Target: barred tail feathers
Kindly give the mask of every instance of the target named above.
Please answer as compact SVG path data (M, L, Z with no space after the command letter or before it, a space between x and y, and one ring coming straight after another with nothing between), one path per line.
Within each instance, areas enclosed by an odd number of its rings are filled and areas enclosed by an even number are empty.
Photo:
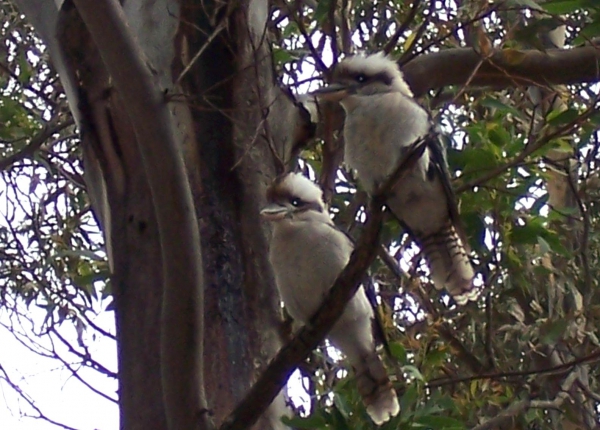
M449 222L443 229L420 240L421 247L429 264L431 275L436 289L440 290L445 288L458 304L462 305L477 298L478 292L474 287L473 282L474 272L468 257L467 252L454 226Z
M397 415L400 411L397 395L392 385L382 361L375 351L368 356L353 364L356 374L356 379L358 390L366 407L367 412L375 424L380 425Z

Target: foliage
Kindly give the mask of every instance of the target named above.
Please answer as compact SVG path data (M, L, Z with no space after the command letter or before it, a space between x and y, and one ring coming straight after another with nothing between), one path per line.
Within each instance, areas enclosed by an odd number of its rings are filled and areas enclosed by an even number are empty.
M90 356L90 345L99 336L114 340L114 336L94 322L98 313L105 310L110 291L108 266L103 248L103 240L93 215L85 189L79 141L60 82L51 66L44 46L10 2L0 2L2 44L0 48L0 254L0 325L32 352L52 359L78 379L83 377L83 384L90 375L84 369L90 369L114 381L117 374ZM18 384L18 374L10 375L8 368L1 368L0 381L13 388L25 403L20 414L51 420ZM106 398L115 401L110 395L100 392Z
M582 368L564 363L598 358L597 307L598 252L596 187L599 125L597 85L577 85L542 89L538 94L528 88L494 89L452 88L429 94L421 100L451 137L447 151L462 216L483 290L479 302L460 308L435 292L416 248L391 220L383 234L390 250L405 272L400 279L381 263L375 268L394 353L388 362L402 397L402 414L383 428L465 428L480 424L528 398L553 401L565 376ZM285 84L302 93L328 76L329 65L334 65L339 54L351 54L355 48L372 52L384 49L403 64L418 56L437 51L470 46L485 57L494 46L507 54L526 49L548 50L551 31L566 28L566 45L578 45L598 35L597 17L600 8L596 3L584 1L514 1L486 2L327 2L277 3L273 13L276 58ZM369 421L352 385L352 378L334 366L305 369L304 376L317 398L310 413L289 421L296 428L375 428ZM336 221L354 234L359 229L361 205L351 203L357 188L351 172L324 172L326 148L336 148L336 134L323 136L319 146L303 150L303 157L321 178L336 178L338 193L331 202ZM577 406L550 411L533 402L513 414L517 428L554 428L570 413L580 414L571 420L593 426L597 419L594 405L599 397L589 393L599 389L596 370L586 368L588 394L577 393ZM562 372L555 378L547 376L548 369L563 365Z

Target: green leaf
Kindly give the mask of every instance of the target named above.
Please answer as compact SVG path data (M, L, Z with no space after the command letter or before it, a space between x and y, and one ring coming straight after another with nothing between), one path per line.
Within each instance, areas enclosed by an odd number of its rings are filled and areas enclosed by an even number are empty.
M461 430L466 428L463 423L455 419L450 417L436 416L431 415L419 418L415 423L421 424L427 427L438 430Z
M282 49L274 46L273 51L273 59L275 63L279 65L287 63L292 61L296 59L291 53L289 50Z
M342 416L346 419L348 419L352 411L352 409L349 404L347 400L343 395L338 392L334 392L334 403Z
M549 321L541 325L539 329L540 342L547 345L554 345L561 339L567 328L567 321L560 319L562 320Z
M438 366L445 361L448 355L448 350L442 346L440 349L431 350L425 357L423 365L430 368L434 368Z
M464 161L464 165L465 175L472 171L473 172L478 172L498 166L498 158L496 154L496 147L488 144L484 147L478 147L461 151Z
M545 233L546 227L543 225L540 217L534 217L526 222L525 226L514 226L510 234L511 241L515 244L537 244L538 242L537 238Z
M538 243L540 250L540 254L543 255L548 253L551 249L550 245L548 243L545 239L540 236L538 236Z
M507 131L505 127L499 125L489 130L489 135L490 141L495 145L499 147L499 148L503 148L509 144L512 140L511 134Z
M573 40L572 44L575 45L582 44L600 35L600 22L596 21L583 28L577 37Z
M401 363L406 363L407 359L407 355L406 350L403 345L399 342L392 342L389 344L389 348L392 356L396 359Z
M585 8L590 5L587 0L557 0L553 1L547 2L543 4L543 9L552 14L566 14L575 12L577 10Z
M424 382L426 380L425 379L420 371L416 366L412 365L404 365L406 366L402 366L402 370L407 373L410 377L411 376L420 381Z
M471 248L478 249L484 243L486 231L486 227L482 216L478 212L472 211L463 211L461 214L461 218L464 226L466 235L469 241ZM467 209L464 205L460 209Z
M308 417L282 417L282 422L287 425L294 428L303 429L325 429L327 425L325 418L319 414L314 414Z
M403 414L407 416L407 412L412 410L417 400L418 394L417 388L416 384L411 384L400 399L400 407Z
M524 114L519 110L511 106L505 104L494 98L490 97L487 97L480 101L480 103L482 106L494 109L501 113L509 113L517 117L521 118L525 118Z
M298 26L296 22L292 20L290 20L288 24L286 26L282 33L283 37L288 37L292 35L293 34L298 34L299 30Z
M551 125L558 126L574 122L580 115L580 112L574 109L568 109L564 111L559 111L555 110L550 112L547 116L547 122Z
M555 231L546 230L540 234L541 236L552 251L558 254L565 256L569 256L570 254L568 250L564 246L561 241L560 237Z
M33 70L30 64L25 56L20 56L18 61L19 65L19 81L26 84L29 82L32 76L33 72Z
M317 6L314 13L313 18L316 22L321 23L323 22L325 18L328 14L330 7L330 1L332 0L318 0Z

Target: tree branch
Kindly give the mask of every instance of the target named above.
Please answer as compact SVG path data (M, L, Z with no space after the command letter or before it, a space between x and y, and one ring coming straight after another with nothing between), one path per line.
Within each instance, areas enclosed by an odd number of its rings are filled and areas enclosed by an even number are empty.
M127 108L150 187L159 230L164 278L161 335L161 367L165 408L169 429L176 430L206 429L211 427L207 414L201 413L207 410L203 380L203 282L199 232L192 198L172 117L160 88L152 73L152 68L127 25L124 11L117 0L73 0L92 37L122 99L127 101Z
M472 428L472 430L490 430L496 428L505 428L501 427L516 416L528 409L531 403L529 399L525 399L512 404L508 408L489 420L484 423Z
M553 400L535 400L525 399L514 403L495 417L471 429L474 430L490 430L496 428L505 428L504 425L518 415L530 408L545 409L555 409L559 408L569 396L568 392L577 379L577 371L572 371L565 379L561 385L561 390Z
M538 85L542 86L600 81L600 48L593 43L588 45L571 49L550 49L546 51L506 49L494 51L489 58L483 59L483 63L473 77L470 84L474 86L484 86L505 87L521 85ZM406 80L417 98L428 91L450 85L464 85L483 58L471 48L454 48L419 56L402 67Z
M19 151L0 160L0 170L5 170L15 163L33 155L47 140L55 134L74 124L74 120L70 119L62 121L55 119L46 124L43 128L37 135L33 137L27 145Z
M437 378L430 380L427 384L427 389L435 388L447 385L451 385L459 383L467 383L476 380L488 379L493 380L534 375L549 374L554 374L565 373L574 367L578 365L595 363L600 361L600 349L599 349L588 355L574 359L559 365L553 366L547 368L521 371L498 372L492 373L486 373L473 376L454 378Z

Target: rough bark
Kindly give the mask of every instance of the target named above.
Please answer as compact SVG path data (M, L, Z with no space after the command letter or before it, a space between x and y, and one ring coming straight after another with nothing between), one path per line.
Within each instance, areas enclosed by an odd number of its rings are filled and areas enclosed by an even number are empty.
M197 146L189 148L188 165L201 228L206 275L206 319L211 322L206 334L206 387L209 402L217 422L221 421L241 399L281 344L279 339L280 307L271 269L267 259L267 240L259 216L266 186L290 157L294 143L294 126L298 111L287 97L275 85L270 55L264 36L268 7L266 0L256 0L229 10L219 9L220 2L204 2L204 8L198 7L198 2L185 1L182 14L193 26L183 22L179 30L178 41L192 56L201 49L219 25L225 25L229 30L226 35L219 35L205 49L198 62L189 69L189 78L182 81L193 120ZM285 411L274 406L257 428L277 428L282 426L278 418ZM179 75L186 67L185 61L173 68Z

